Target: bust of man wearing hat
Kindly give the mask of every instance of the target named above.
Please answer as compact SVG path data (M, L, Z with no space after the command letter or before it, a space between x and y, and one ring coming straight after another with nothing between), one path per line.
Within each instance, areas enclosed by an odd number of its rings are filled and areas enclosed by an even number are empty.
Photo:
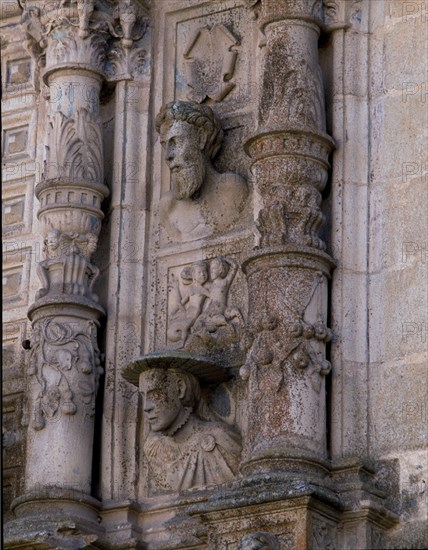
M143 408L150 430L143 447L149 471L149 478L152 492L179 491L204 487L223 483L232 480L238 471L241 448L240 436L233 428L222 422L207 420L207 411L203 410L200 384L196 376L183 368L172 366L150 367L150 363L142 366L139 376L139 386L143 399ZM132 381L125 373L125 378Z

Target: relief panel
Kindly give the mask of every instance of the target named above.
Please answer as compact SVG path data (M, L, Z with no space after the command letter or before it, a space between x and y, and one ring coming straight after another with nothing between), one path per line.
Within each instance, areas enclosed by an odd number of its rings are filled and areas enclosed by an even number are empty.
M32 65L31 58L24 58L20 59L8 60L6 66L6 87L8 91L22 86L22 85L30 83L32 71Z
M218 257L205 261L198 261L180 270L178 275L172 271L170 274L169 287L167 342L172 348L204 352L228 348L228 353L232 353L230 347L239 342L244 326L243 316L239 308L229 300L229 291L239 268L238 263L232 259Z
M29 129L27 125L16 128L12 128L4 130L3 135L3 155L6 157L13 157L25 155L27 154L28 138L29 133Z
M213 6L211 14L201 8L195 8L190 18L185 17L184 13L176 12L167 14L168 20L177 22L176 27L172 24L171 29L176 28L175 36L168 37L175 46L175 76L174 81L169 82L166 90L168 98L196 101L200 103L224 103L223 110L227 109L227 104L233 104L234 109L245 108L250 100L255 80L254 65L251 61L251 55L253 48L253 28L248 25L250 21L243 7L236 7L236 2L224 2Z

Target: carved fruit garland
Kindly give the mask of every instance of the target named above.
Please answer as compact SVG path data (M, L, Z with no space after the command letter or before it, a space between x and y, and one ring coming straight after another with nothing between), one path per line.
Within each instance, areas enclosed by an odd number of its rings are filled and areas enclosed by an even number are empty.
M95 397L98 386L99 377L103 370L100 364L100 354L96 341L96 324L92 321L88 321L85 328L76 328L70 323L59 323L51 318L43 321L34 328L34 337L30 355L29 374L35 377L40 387L39 393L36 399L33 422L33 428L37 430L43 429L47 419L55 420L61 413L68 415L74 415L77 411L77 406L75 402L75 394L79 395L82 402L89 406L88 415L94 416Z
M277 389L280 389L284 380L284 369L290 366L297 370L308 370L312 386L316 392L320 391L322 377L326 376L331 370L331 365L315 347L315 342L330 342L333 332L319 318L314 325L303 320L305 312L323 279L323 274L317 273L305 305L290 303L285 294L279 295L283 309L288 311L289 321L284 328L273 315L267 313L247 332L246 337L241 340L241 345L247 353L247 360L240 370L241 377L246 381L253 372L257 378L260 368L271 365L275 359L279 360L282 371L282 375Z

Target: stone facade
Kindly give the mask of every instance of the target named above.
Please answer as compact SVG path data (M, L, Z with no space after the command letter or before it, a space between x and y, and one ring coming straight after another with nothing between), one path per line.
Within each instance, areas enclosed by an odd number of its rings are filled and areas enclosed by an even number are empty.
M428 6L424 0L143 0L9 1L1 4L3 142L3 427L5 548L205 549L230 550L422 548L428 546L427 519L428 434L427 245L428 232L426 54Z

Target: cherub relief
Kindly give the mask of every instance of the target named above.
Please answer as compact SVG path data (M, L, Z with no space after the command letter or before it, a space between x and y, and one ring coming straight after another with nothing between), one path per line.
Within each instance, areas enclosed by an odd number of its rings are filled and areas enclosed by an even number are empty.
M208 336L214 337L221 327L230 327L236 336L244 322L239 309L227 305L229 290L238 270L238 265L235 261L222 258L214 258L208 262L204 261L195 263L183 269L180 275L181 284L177 277L173 276L172 281L170 299L170 310L167 337L170 342L177 343L177 347L184 347L190 335L201 337Z

